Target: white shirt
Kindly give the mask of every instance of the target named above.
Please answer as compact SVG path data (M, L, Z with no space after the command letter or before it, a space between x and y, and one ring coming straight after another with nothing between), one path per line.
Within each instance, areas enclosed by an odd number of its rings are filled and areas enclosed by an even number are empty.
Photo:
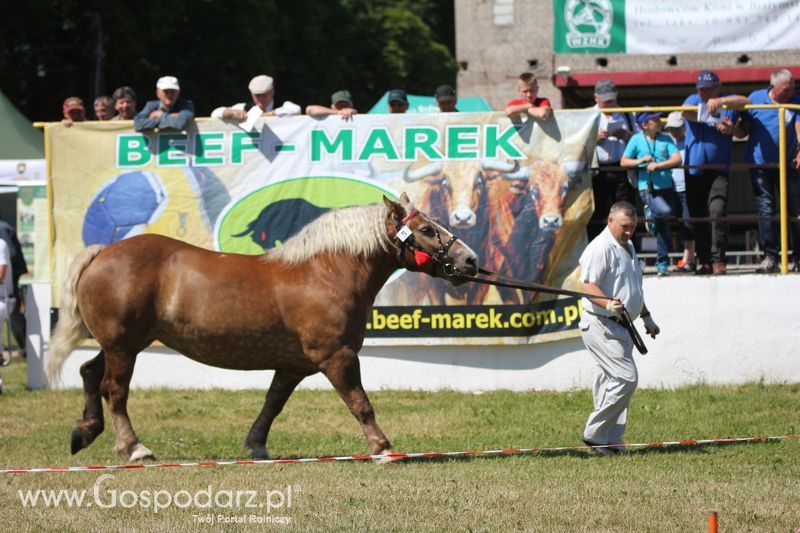
M581 276L582 281L596 284L607 296L619 298L629 313L631 320L635 320L641 312L644 303L642 282L643 278L643 272L632 242L627 243L628 251L614 239L607 226L586 248L580 258ZM583 309L592 313L605 316L613 316L605 307L598 306L584 297L582 301Z
M12 267L10 257L10 252L8 246L4 240L0 238L0 265L5 265L6 267L4 276L2 282L5 291L5 295L9 296L13 296ZM4 296L0 293L0 297Z
M686 189L685 184L685 172L683 166L672 169L672 178L676 192L685 192ZM681 159L681 165L685 164L685 138L677 142L673 137L673 140L678 148Z
M276 116L292 116L299 115L302 110L298 105L290 101L286 101L283 105L278 108L275 108L274 98L273 100L271 100L266 109L261 110L263 113L274 111ZM210 116L213 118L223 119L224 110L228 108L223 106L213 110ZM247 103L238 103L230 107L233 109L245 110Z
M596 152L598 162L603 164L619 163L626 147L626 141L616 137L614 133L619 128L630 131L627 117L622 113L613 113L610 117L601 112L600 120L598 130L608 130L609 134L608 138L597 143ZM599 106L593 108L600 110ZM611 122L611 128L609 128L609 122ZM636 130L636 126L634 126L634 131ZM633 119L630 123L633 124Z

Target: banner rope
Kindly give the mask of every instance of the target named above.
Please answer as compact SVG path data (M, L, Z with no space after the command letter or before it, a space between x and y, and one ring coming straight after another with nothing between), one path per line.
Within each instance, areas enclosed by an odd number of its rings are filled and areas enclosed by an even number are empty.
M589 450L590 446L582 445L569 446L532 448L516 448L474 451L431 452L364 455L330 456L307 458L221 461L205 461L182 463L138 463L122 465L105 465L35 468L22 468L0 469L0 474L50 473L57 472L75 472L175 468L241 465L270 465L304 463L362 461L378 461L382 459L412 459L449 458L473 456L493 456L558 452L574 450ZM784 435L782 436L763 436L708 439L691 439L642 443L595 446L591 448L620 448L633 449L656 448L682 446L686 447L707 445L773 441L791 439L800 439L800 435Z

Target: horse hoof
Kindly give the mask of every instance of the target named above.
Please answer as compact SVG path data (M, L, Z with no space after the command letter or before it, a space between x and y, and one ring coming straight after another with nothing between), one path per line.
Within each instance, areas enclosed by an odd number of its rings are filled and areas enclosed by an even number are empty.
M246 448L246 452L249 451L249 454L252 459L263 460L269 459L269 455L266 446L256 445L251 446L247 444Z
M80 429L76 427L72 430L71 437L71 454L74 455L78 452L85 447L83 435Z
M153 461L156 459L154 455L150 450L140 443L137 443L132 452L129 459L130 462L141 461L145 461L149 460Z
M390 464L400 462L404 460L404 457L384 457L374 461L378 464ZM379 453L382 455L396 454L399 455L398 452L392 449L386 449Z

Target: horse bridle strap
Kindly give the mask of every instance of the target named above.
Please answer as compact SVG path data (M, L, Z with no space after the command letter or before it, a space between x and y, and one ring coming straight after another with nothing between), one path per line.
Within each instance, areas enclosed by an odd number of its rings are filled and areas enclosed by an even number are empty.
M465 279L474 282L497 286L520 289L520 290L570 296L582 298L594 298L610 300L614 299L613 297L593 295L593 294L548 286L540 284L522 281L489 271L479 267L478 273L486 277L485 278L473 276L461 275ZM644 356L648 351L642 338L634 326L627 309L623 309L622 316L610 318L624 327L628 332L637 350Z
M399 221L395 220L396 234L399 244L397 251L397 258L399 266L404 267L402 260L402 254L405 246L415 251L415 257L419 255L424 254L428 258L441 265L444 271L448 276L452 276L458 273L453 263L447 260L447 255L453 244L459 240L457 236L451 232L451 237L447 242L443 243L438 228L434 228L439 246L435 254L426 250L415 240L411 231L406 223L421 213L412 207L405 216ZM417 259L417 264L420 266L425 263Z

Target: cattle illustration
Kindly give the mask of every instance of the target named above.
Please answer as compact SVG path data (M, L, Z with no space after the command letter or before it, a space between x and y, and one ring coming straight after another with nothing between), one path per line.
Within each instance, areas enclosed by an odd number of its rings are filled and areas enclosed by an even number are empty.
M499 239L506 242L506 258L508 262L508 270L516 277L537 283L545 279L549 263L549 257L556 239L556 232L562 227L566 200L570 192L580 184L585 168L584 161L570 161L562 164L555 161L537 160L513 173L504 174L504 179L515 182L515 190L519 191L520 197L517 204L517 212L510 233Z
M251 221L243 232L232 236L237 237L242 237L249 234L253 242L265 250L276 247L298 232L305 226L329 210L315 205L302 198L295 198L276 201L264 207L255 220Z
M437 161L407 168L403 175L402 189L408 191L417 206L446 223L462 240L482 257L488 253L492 210L490 206L491 184L505 172L515 172L519 167L519 162L487 159L478 161ZM473 284L456 287L437 279L415 278L405 285L409 302L421 302L425 296L433 306L444 304L446 295L469 304L481 303L486 290ZM510 303L517 303L515 290L502 289L503 298Z

